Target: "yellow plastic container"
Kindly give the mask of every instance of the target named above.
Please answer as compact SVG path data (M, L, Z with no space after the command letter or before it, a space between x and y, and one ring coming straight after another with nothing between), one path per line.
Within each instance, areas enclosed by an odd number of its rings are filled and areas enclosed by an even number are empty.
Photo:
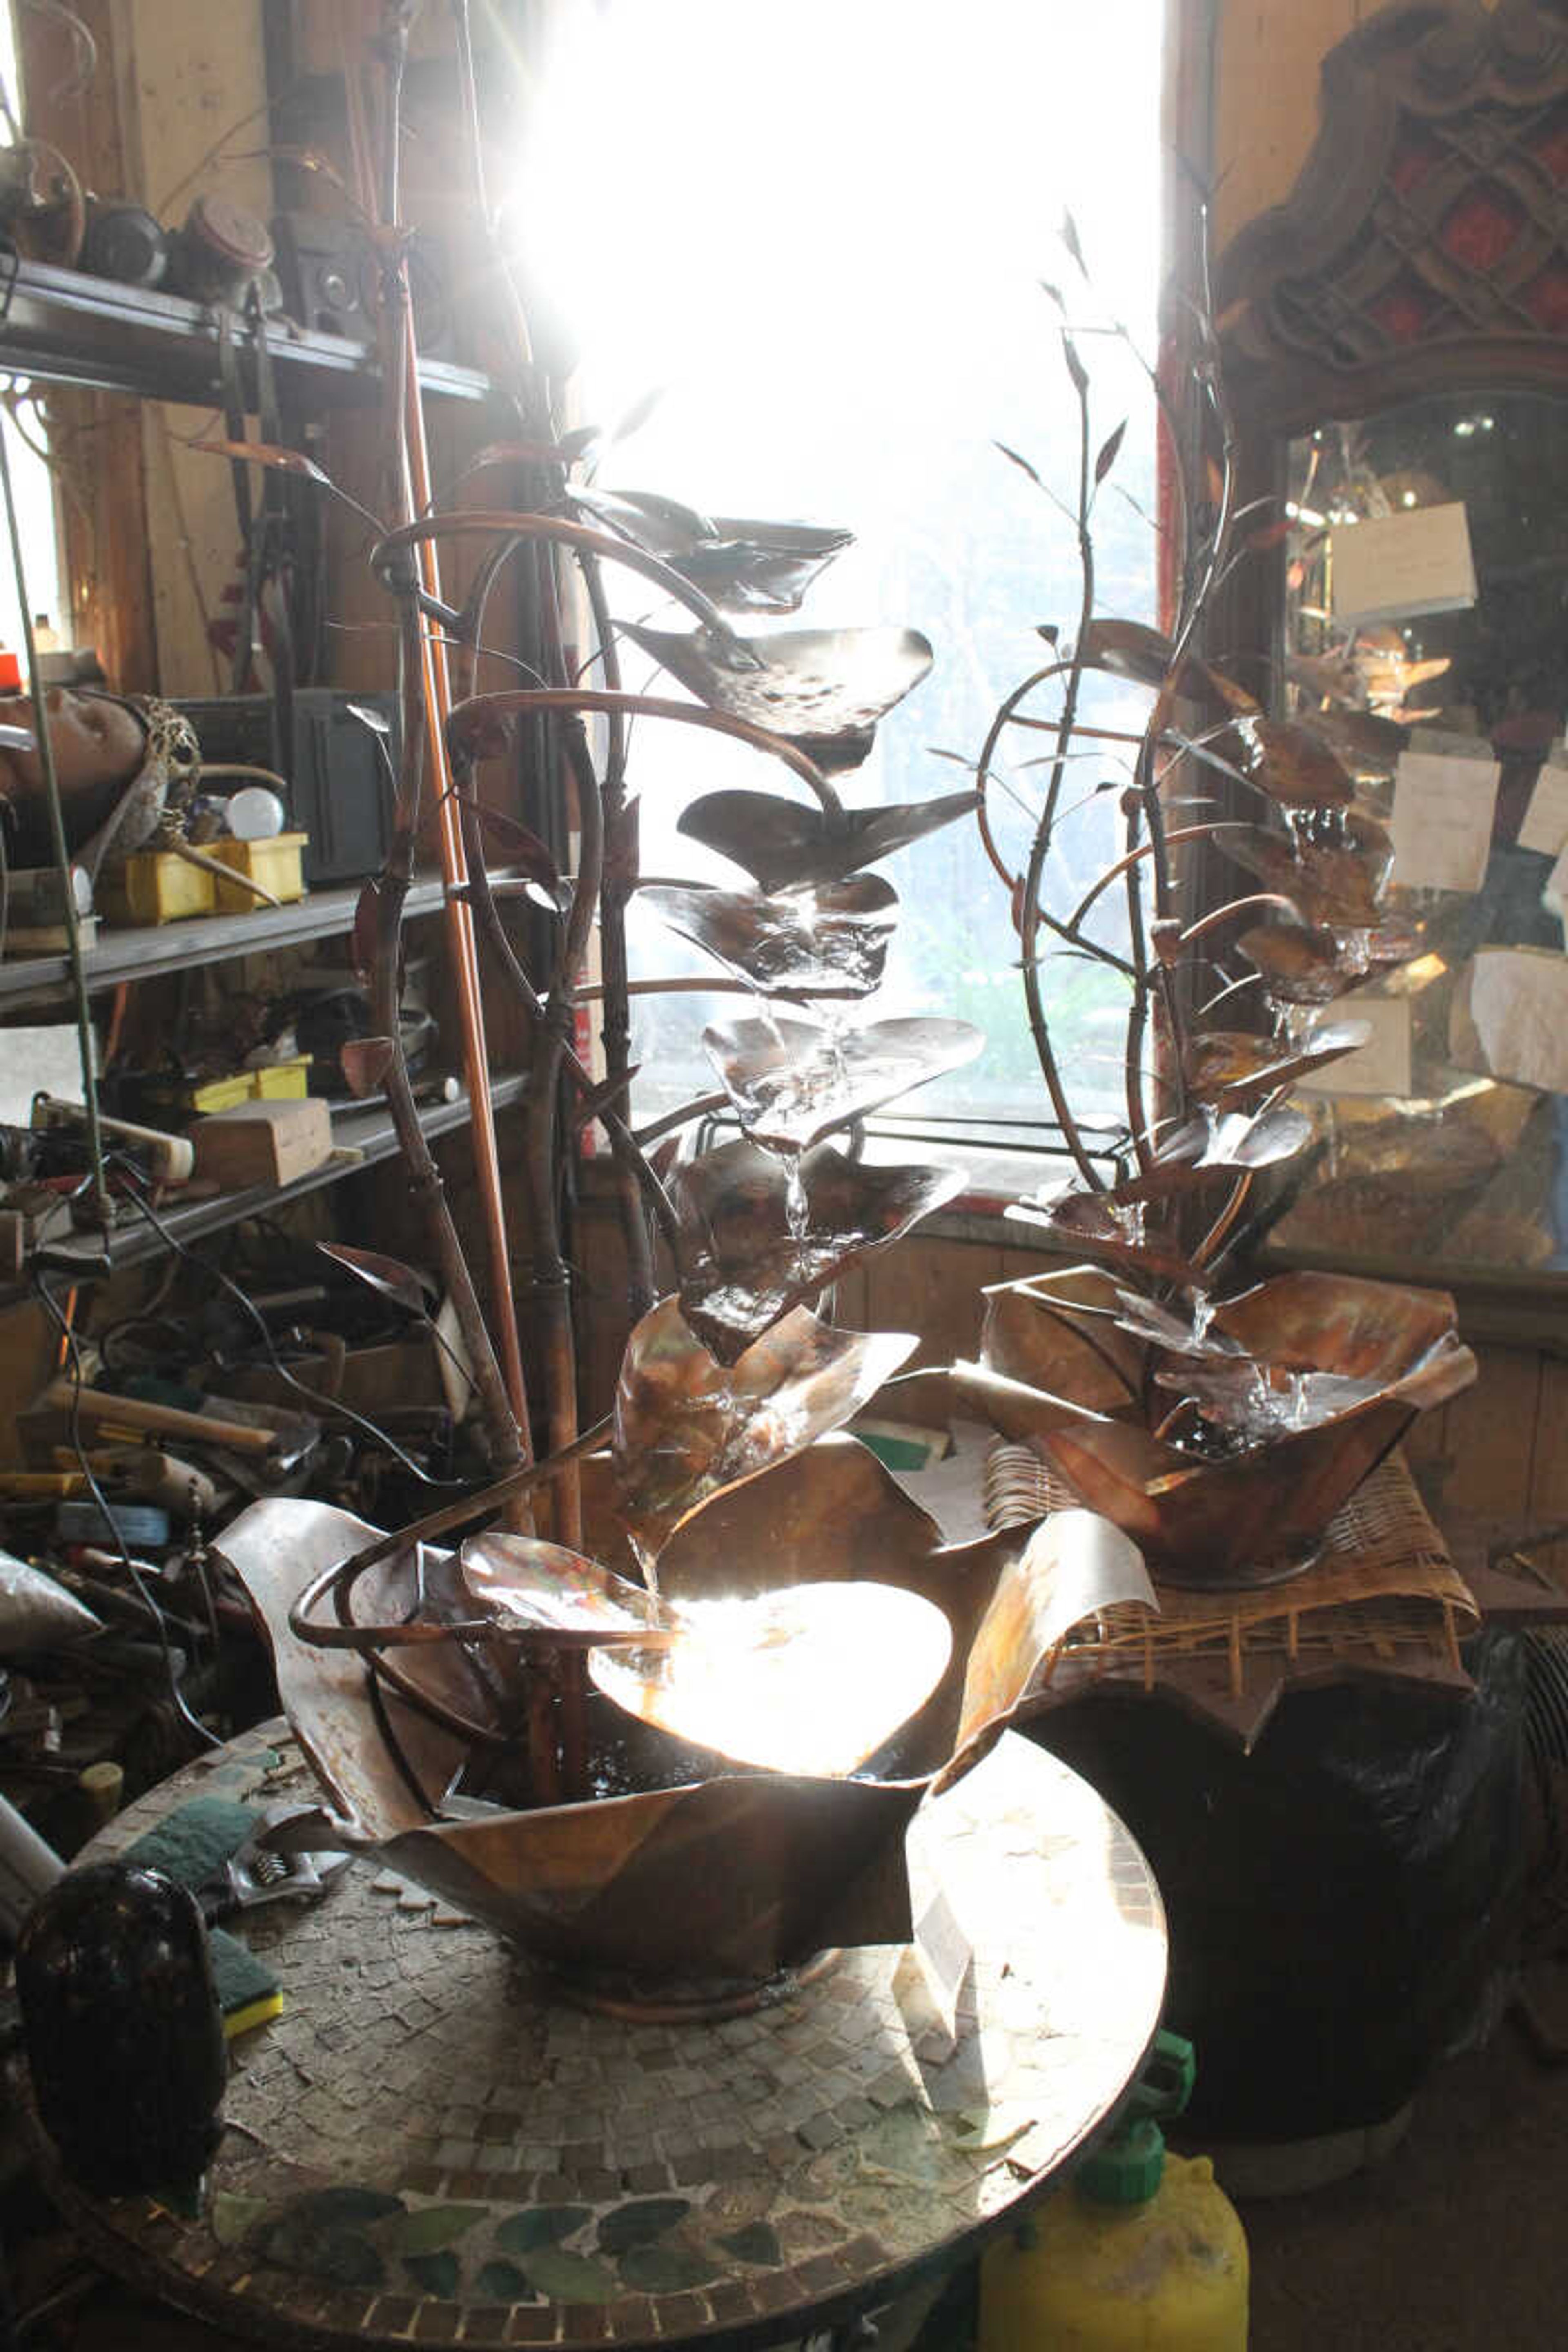
M203 1116L229 1108L253 1098L252 1072L240 1072L219 1079L209 1080L188 1089L180 1106Z
M306 1054L277 1065L236 1073L195 1085L169 1089L163 1097L174 1109L205 1115L230 1108L247 1101L262 1099L301 1099L307 1096L309 1072L312 1057Z
M209 853L222 864L249 877L283 902L300 900L305 894L301 860L309 835L302 831L283 834L258 841L218 840L207 845ZM231 912L252 910L265 903L237 885L218 880L215 887L218 910Z
M308 1095L309 1072L312 1056L307 1054L281 1063L263 1066L247 1074L252 1082L254 1097L259 1099L302 1099Z
M213 912L218 902L218 884L209 872L170 852L144 850L137 852L108 870L96 890L97 909L110 923L155 925Z
M983 2257L977 2352L1246 2352L1248 2337L1248 2257L1245 2233L1233 2206L1215 2181L1211 2160L1166 2156L1158 2189L1143 2202L1121 2206L1097 2201L1069 2185L1047 2202L1016 2237L997 2243Z

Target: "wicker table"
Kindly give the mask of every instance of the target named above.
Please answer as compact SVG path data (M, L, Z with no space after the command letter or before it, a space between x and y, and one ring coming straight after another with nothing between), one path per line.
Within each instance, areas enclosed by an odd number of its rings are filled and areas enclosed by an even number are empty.
M225 2138L196 2213L176 2215L144 2199L94 2201L58 2178L44 2142L52 2187L94 2256L134 2284L231 2328L286 2346L578 2344L759 2346L846 2324L921 2272L959 2260L1068 2160L1114 2107L1152 2040L1163 1993L1167 1946L1160 1897L1138 1847L1084 1780L1012 1735L973 1772L916 1818L910 1843L925 1947L863 1948L752 2015L702 2024L620 2021L552 2001L505 1943L370 1865L357 1863L318 1907L281 1905L247 1915L245 1932L283 1983L284 2015L237 2042ZM107 1855L195 1794L264 1801L314 1792L284 1727L273 1725L192 1766L128 1811L89 1849Z

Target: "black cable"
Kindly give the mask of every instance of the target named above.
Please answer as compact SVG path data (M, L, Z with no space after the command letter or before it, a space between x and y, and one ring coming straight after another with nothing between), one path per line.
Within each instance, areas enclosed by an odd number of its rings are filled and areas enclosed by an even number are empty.
M132 1555L119 1524L110 1507L89 1462L80 1431L80 1399L85 1381L78 1336L40 1275L35 1272L30 1287L68 1349L73 1397L69 1413L69 1439L84 1481L131 1580L154 1622L173 1703L178 1715L203 1742L216 1748L225 1745L195 1715L184 1697L163 1614Z

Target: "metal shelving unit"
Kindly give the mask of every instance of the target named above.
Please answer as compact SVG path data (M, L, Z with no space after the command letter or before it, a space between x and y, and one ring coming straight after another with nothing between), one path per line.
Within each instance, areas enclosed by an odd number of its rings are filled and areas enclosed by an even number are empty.
M194 301L31 261L21 261L0 326L0 372L55 383L213 406L223 403L218 312ZM93 992L245 955L282 950L352 930L360 892L352 887L317 892L292 905L155 926L103 931L84 957L88 989ZM264 1207L274 1208L393 1154L397 1145L384 1108L351 1104L333 1115L335 1155L321 1168L281 1188L256 1187L159 1209L164 1225L183 1243L219 1230ZM378 355L362 343L296 326L279 318L260 329L282 399L300 412L371 406L382 397ZM0 961L0 1020L23 1009L70 1001L69 965L64 952ZM495 397L489 379L479 371L425 358L418 368L424 394L480 406ZM116 1271L153 1255L163 1245L152 1225L133 1219L111 1236L109 1256ZM420 1117L426 1136L439 1136L466 1125L471 1113L466 1094L455 1102L432 1104ZM258 330L237 323L233 329L247 402L255 406ZM446 886L439 878L416 881L405 902L407 917L426 916L442 908ZM497 1108L517 1101L524 1088L522 1076L505 1076L491 1082ZM97 1253L85 1237L79 1252L86 1271Z
M36 262L22 261L0 335L0 369L58 383L207 405L222 405L218 313L195 301ZM277 320L268 321L264 336L282 397L300 407L363 406L378 401L381 386L376 353L363 344ZM419 364L420 387L430 396L482 404L494 397L489 378L479 371L428 358ZM247 398L256 400L254 332L240 323L234 330Z
M106 929L82 957L89 992L241 956L268 952L348 932L353 926L360 893L358 887L315 892L293 904L153 926ZM69 999L68 959L61 952L0 962L0 1013ZM415 883L405 904L406 918L437 912L445 901L445 885L437 878Z
M263 1211L271 1211L393 1156L398 1148L389 1116L381 1106L349 1104L332 1112L333 1158L282 1187L258 1185L184 1202L176 1198L157 1206L160 1221L174 1237L185 1245ZM153 1226L132 1211L110 1237L109 1254L112 1270L117 1273L159 1255L165 1244ZM425 1135L433 1139L465 1127L470 1113L466 1093L455 1101L433 1103L419 1113ZM94 1239L84 1235L79 1242L51 1245L57 1276L70 1276L61 1258L79 1255L84 1274L95 1269L100 1255ZM492 1098L498 1110L519 1101L526 1089L526 1075L518 1072L492 1079ZM26 1295L25 1286L13 1284L0 1289L0 1307Z

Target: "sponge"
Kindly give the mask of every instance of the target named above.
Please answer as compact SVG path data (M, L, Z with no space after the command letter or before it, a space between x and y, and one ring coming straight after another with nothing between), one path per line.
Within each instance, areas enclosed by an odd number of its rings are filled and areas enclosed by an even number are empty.
M126 1849L121 1858L159 1870L195 1894L252 1834L261 1816L258 1809L213 1796L191 1800ZM272 1971L246 1944L219 1927L208 1931L216 1987L226 2035L231 2039L278 2016L282 2009L282 1991Z

